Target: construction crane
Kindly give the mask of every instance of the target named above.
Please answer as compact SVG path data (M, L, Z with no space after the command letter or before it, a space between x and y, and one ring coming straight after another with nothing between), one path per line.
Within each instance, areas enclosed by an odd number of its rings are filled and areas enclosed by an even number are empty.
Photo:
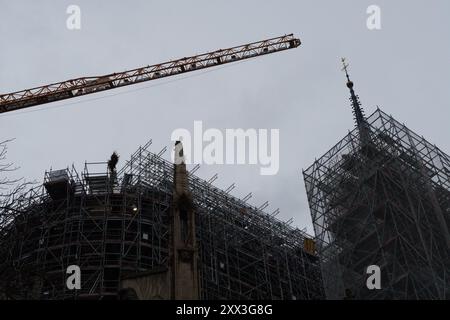
M188 72L194 71L273 53L298 47L301 43L299 39L295 38L292 33L284 36L278 37L234 47L227 49L222 49L215 51L158 64L122 72L109 74L104 76L84 77L24 90L16 92L0 95L0 113L5 113L44 104L81 96L139 83L177 75Z

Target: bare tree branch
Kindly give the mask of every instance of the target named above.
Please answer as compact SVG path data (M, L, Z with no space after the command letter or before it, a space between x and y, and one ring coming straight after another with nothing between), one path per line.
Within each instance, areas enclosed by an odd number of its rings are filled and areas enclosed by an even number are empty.
M7 240L15 236L10 234L10 227L16 218L24 213L19 205L21 199L26 194L27 190L31 187L32 183L26 182L23 178L17 179L12 179L8 175L19 168L12 163L7 161L8 144L14 139L6 140L0 142L0 258L0 273L2 276L0 279L0 299L9 299L20 298L22 295L22 284L28 275L20 270L17 269L12 258L12 246Z

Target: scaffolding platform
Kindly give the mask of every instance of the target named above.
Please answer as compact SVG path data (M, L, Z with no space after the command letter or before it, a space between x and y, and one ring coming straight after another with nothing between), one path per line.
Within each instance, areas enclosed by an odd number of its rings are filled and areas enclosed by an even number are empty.
M390 116L378 109L364 121L364 137L359 126L352 131L303 172L306 189L317 241L317 250L321 261L322 273L327 299L346 299L348 294L357 299L450 299L450 157L441 150L413 132ZM368 290L366 286L366 270L369 265L379 265L382 273L382 290Z
M121 281L132 275L170 268L169 250L170 216L173 204L173 187L174 165L160 156L149 151L150 143L138 149L118 172L111 173L106 163L87 163L81 177L74 173L67 178L62 174L53 173L54 179L47 179L42 186L34 188L16 203L19 214L11 216L10 220L0 225L0 255L5 258L0 262L0 290L14 283L20 292L9 292L13 297L47 299L116 299L120 297ZM200 299L320 299L324 298L319 262L312 236L237 198L190 173L188 183L195 207L200 290ZM68 290L65 284L67 266L73 264L80 266L83 280L81 290ZM73 186L70 195L61 191L68 185Z

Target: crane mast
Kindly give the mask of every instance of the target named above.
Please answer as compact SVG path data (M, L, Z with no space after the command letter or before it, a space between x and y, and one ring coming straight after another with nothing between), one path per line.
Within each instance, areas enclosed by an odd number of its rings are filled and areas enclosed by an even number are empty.
M100 76L88 77L79 78L42 86L11 93L0 95L0 113L4 113L35 106L95 93L112 89L180 74L243 60L298 47L301 43L299 39L295 38L292 33L284 36L278 37L234 47L227 49L222 49L215 51L171 61L117 73Z

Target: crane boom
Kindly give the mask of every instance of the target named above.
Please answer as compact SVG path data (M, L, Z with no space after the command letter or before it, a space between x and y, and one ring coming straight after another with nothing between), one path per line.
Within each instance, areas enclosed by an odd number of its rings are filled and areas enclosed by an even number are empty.
M171 76L233 62L298 47L301 43L299 39L295 38L292 34L269 39L227 49L222 49L207 53L131 70L102 76L88 77L84 77L51 84L7 94L0 95L0 113L8 112L62 100L94 93L139 83Z

